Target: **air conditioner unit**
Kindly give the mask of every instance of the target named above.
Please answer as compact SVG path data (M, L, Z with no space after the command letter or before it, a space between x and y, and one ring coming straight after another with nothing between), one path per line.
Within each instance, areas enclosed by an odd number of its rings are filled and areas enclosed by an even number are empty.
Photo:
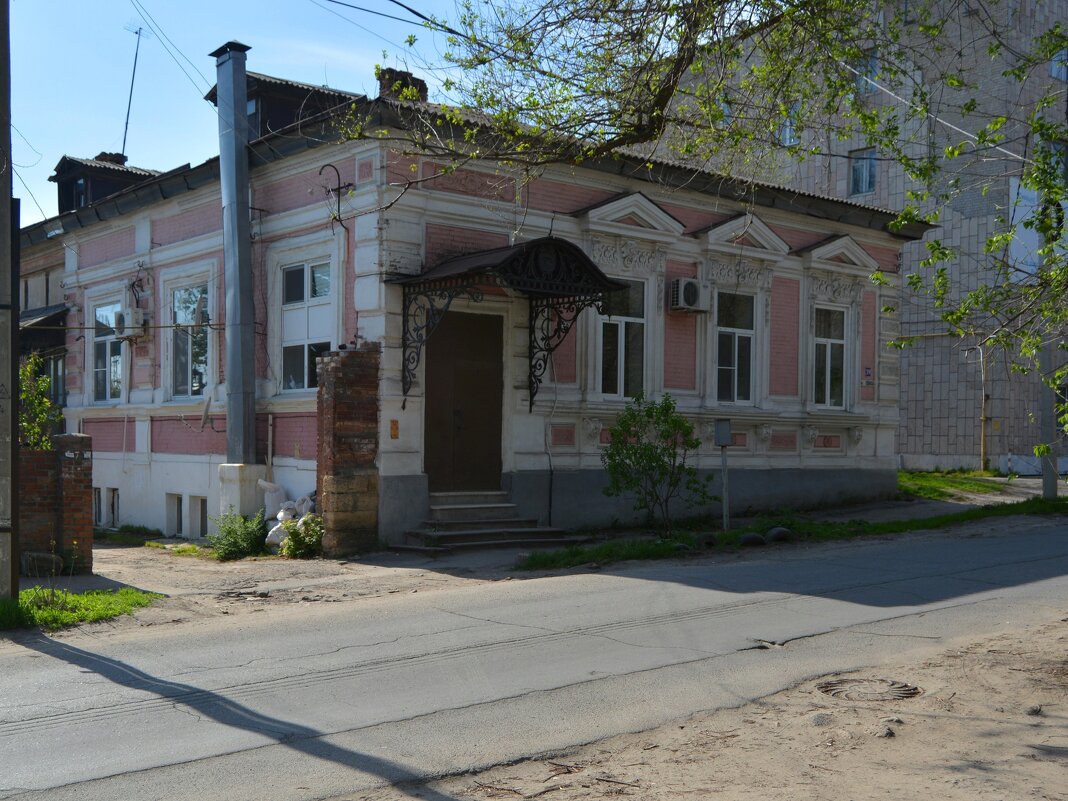
M116 314L115 321L115 327L116 335L120 336L133 336L141 332L144 322L144 310L134 307L132 308L125 308L120 312Z
M709 288L702 286L698 280L690 278L677 278L672 280L670 290L670 308L674 311L709 311L711 306L711 293Z

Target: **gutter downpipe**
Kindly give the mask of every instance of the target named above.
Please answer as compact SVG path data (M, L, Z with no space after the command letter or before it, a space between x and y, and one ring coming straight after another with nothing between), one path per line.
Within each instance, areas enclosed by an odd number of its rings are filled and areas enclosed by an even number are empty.
M263 504L257 482L265 474L265 468L255 464L255 375L253 281L251 268L246 53L250 47L231 40L210 54L217 59L217 109L219 121L220 183L223 224L225 303L225 360L227 399L227 463L220 466L220 514L233 511L243 515L253 515Z

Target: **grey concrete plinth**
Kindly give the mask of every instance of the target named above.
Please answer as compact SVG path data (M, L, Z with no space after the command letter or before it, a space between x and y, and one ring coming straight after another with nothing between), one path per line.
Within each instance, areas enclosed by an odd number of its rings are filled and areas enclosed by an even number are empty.
M13 596L13 588L11 584L12 571L11 567L12 547L12 538L10 530L0 530L0 598L9 598Z
M246 516L253 516L264 507L263 492L257 481L266 477L266 466L254 464L220 464L218 474L220 485L220 514L227 514L233 512Z

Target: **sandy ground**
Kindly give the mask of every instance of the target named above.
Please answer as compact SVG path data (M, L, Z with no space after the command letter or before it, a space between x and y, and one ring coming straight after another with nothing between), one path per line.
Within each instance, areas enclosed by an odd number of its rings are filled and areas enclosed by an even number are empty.
M875 671L823 677L736 709L703 714L649 731L610 738L572 752L437 781L430 786L449 797L463 800L544 798L551 801L628 797L653 801L690 798L735 801L758 799L852 799L957 799L966 800L1068 799L1068 616L1035 628L958 644L936 657L904 662ZM882 679L898 680L923 690L919 696L902 700L858 700L828 696L817 688L822 682L843 678L867 680L859 690L882 691ZM354 801L387 801L420 797L420 787L343 796Z

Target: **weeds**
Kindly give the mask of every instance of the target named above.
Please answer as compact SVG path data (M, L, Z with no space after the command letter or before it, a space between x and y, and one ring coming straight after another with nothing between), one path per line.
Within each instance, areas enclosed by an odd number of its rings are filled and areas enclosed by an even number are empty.
M267 530L264 518L264 512L262 508L251 520L237 513L231 512L212 519L217 528L217 533L208 535L207 539L216 559L223 561L233 560L264 553Z
M279 552L282 557L305 559L312 558L320 555L322 550L323 524L322 518L317 515L307 515L300 520L287 520L282 522L282 527L286 534L279 547Z
M109 619L130 613L136 609L150 605L154 600L163 596L130 588L114 590L98 590L78 594L56 589L37 586L21 591L18 599L0 599L0 630L38 626L50 631L82 623Z
M904 494L932 500L946 500L965 494L996 494L1002 492L1003 484L987 477L982 473L974 472L911 472L899 471L898 476L898 491Z

